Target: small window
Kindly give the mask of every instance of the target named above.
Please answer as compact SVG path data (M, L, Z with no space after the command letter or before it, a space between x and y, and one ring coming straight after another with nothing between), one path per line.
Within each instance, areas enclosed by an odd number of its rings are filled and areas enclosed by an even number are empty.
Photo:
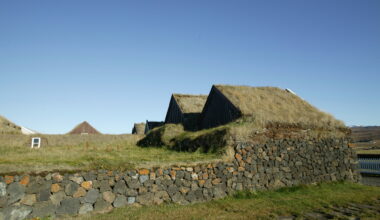
M34 147L40 148L41 142L41 138L39 137L33 137L32 139L31 148L36 148Z

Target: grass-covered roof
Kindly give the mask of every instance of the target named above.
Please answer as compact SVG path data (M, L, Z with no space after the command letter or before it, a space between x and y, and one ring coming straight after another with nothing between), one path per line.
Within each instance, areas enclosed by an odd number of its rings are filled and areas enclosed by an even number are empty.
M292 124L315 127L334 127L336 128L345 127L343 122L334 118L332 115L321 111L298 96L280 88L272 87L259 87L241 86L219 85L214 85L235 107L241 111L243 117L246 116L252 117L264 124L274 123L287 124Z
M207 99L207 95L198 95L178 94L173 94L174 99L175 99L179 106L183 114L184 113L201 113L205 104Z
M2 116L0 116L0 134L21 134L21 128L22 127L18 126L4 117Z
M94 128L86 121L85 121L77 125L71 132L70 130L69 134L100 134L102 134Z

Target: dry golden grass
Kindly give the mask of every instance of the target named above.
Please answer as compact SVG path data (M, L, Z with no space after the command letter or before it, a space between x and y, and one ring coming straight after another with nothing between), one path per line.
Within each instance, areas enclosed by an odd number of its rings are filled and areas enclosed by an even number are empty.
M304 127L335 128L341 128L345 127L344 123L336 119L331 115L321 111L296 95L281 89L273 87L258 87L240 86L216 85L215 87L225 95L232 103L236 107L240 110L243 116L247 117L251 117L256 121L261 124L275 123L282 124L296 124Z
M21 127L18 126L13 123L4 117L2 116L0 116L0 134L21 134Z
M207 99L207 95L196 95L178 94L173 94L173 96L176 101L181 109L182 113L201 113L205 104Z
M30 143L28 144L30 137L22 135L0 135L0 153L2 156L0 159L0 173L4 174L11 173L35 173L58 170L63 171L77 171L99 169L105 169L122 170L130 168L161 166L168 166L174 164L184 164L198 162L213 161L218 159L217 155L196 153L177 152L162 148L143 148L136 146L136 142L143 136L139 135L53 135L43 136L43 138L48 138L49 145L42 145L40 149L30 149Z

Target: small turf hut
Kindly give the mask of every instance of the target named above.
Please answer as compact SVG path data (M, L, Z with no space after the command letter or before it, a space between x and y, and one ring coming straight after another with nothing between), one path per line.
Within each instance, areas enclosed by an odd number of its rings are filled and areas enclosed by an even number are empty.
M145 132L145 123L134 123L134 126L132 130L132 134L144 134Z
M164 123L163 121L149 121L147 120L145 125L145 129L144 133L146 134L151 130L157 127L159 127L165 124Z
M67 134L78 134L82 135L93 134L102 134L94 128L86 121L84 121L78 125L72 130Z
M186 130L197 130L199 123L199 117L202 111L207 99L207 95L197 95L177 94L173 94L170 100L169 106L167 112L165 120L165 124L169 123L176 124L182 124Z
M319 110L293 93L276 87L257 87L241 86L219 85L213 85L201 115L201 128L210 128L226 124L240 118L248 118L257 122L263 125L274 124L283 124L295 126L301 126L311 128L340 128L344 127L344 123L336 119L332 116Z

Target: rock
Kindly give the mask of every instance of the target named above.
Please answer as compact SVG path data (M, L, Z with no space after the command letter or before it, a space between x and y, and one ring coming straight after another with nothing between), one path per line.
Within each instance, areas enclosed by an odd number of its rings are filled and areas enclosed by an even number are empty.
M68 179L78 184L79 185L84 181L83 177L79 176L74 176L76 175L72 176Z
M147 175L140 175L139 178L140 183L144 183L145 181L149 180L149 176Z
M12 182L8 187L7 194L8 192L9 196L8 204L12 204L21 200L21 199L25 194L25 187L19 183L17 182Z
M176 203L183 205L189 204L189 203L184 197L181 193L179 193L179 192L175 194L171 197L173 202Z
M61 204L56 211L57 214L60 215L74 215L78 213L80 204L80 200L77 198L69 198L61 201Z
M4 180L6 184L10 184L14 182L14 176L10 176L6 175L5 177L4 175Z
M136 197L128 197L127 199L127 203L130 204L131 204L135 203L136 199Z
M198 180L198 176L197 173L192 173L191 176L192 180Z
M54 182L58 182L58 183L63 181L64 177L58 173L54 173L53 175L52 173L52 177Z
M113 192L107 191L102 193L103 197L103 198L106 202L111 203L115 200L115 194L111 193Z
M66 195L71 196L78 190L79 186L77 183L71 182L65 186L65 191Z
M7 197L3 196L5 197L0 197L0 208L6 207L7 205L7 201L8 203Z
M139 175L148 175L149 174L149 170L147 169L140 169L139 171Z
M174 185L170 186L169 186L167 191L170 196L172 196L178 192L179 191L178 187L177 187Z
M238 153L236 153L235 156L236 160L240 162L242 160L242 156Z
M50 201L46 202L44 202L36 203L33 207L33 211L31 215L31 217L35 218L37 217L41 218L48 217L54 217L57 206L56 206Z
M89 173L85 173L83 176L86 181L91 181L96 180L96 175L92 172L87 172Z
M215 185L219 184L220 182L221 184L221 179L219 178L215 178L217 179L212 180L212 184Z
M130 197L136 197L138 194L137 190L131 189L127 189L126 191L126 195Z
M56 193L56 192L60 191L61 188L59 184L56 183L51 185L51 189L50 189L52 193Z
M37 195L37 200L40 201L48 201L50 197L51 193L50 195L50 189L42 189L42 191L41 189Z
M135 189L139 188L140 184L138 180L131 179L133 180L128 180L127 183L128 188Z
M5 214L5 218L3 219L10 220L22 220L26 218L32 211L32 208L28 206L23 206L19 207L15 206L17 207L10 207L6 210L4 214Z
M27 186L29 184L30 180L30 176L26 175L27 176L23 176L20 181L20 184L24 186Z
M165 191L159 191L155 193L154 196L156 199L161 199L165 201L169 201L170 199L170 198L169 194Z
M100 192L102 193L106 191L110 191L112 190L109 184L108 180L102 180L100 183Z
M191 203L196 201L197 199L194 191L190 191L185 197L185 199Z
M50 180L52 179L52 175L53 174L49 173L45 176L45 180L49 181Z
M58 191L60 192L55 193L52 195L50 197L51 202L55 205L58 206L62 200L66 199L67 196L66 195L63 191Z
M0 182L0 197L5 196L7 194L6 187L7 186L6 183L2 182Z
M113 209L112 205L101 198L99 198L96 202L94 208L95 206L94 211L97 212L103 213L111 211Z
M35 202L36 204L37 199L36 194L28 194L26 195L21 199L20 203L25 205L32 206Z
M117 207L121 207L126 205L127 204L127 200L126 196L122 195L117 195L117 196L113 203L113 206L117 208Z
M82 187L87 190L91 189L93 184L91 180L89 181L85 181L81 183L81 187Z
M226 196L226 194L225 190L222 189L222 187L218 187L220 186L213 188L213 192L214 198L219 199L217 198L222 198Z
M154 194L152 193L146 193L142 195L139 195L136 199L136 201L142 205L151 205L153 202Z
M153 172L150 173L150 178L151 180L155 180L156 178L156 174Z
M84 198L84 200L86 203L90 203L92 204L96 202L99 196L99 191L95 189L90 189Z
M124 181L125 180L120 180L116 182L114 188L113 187L113 192L119 194L125 194L127 189L127 187Z
M77 198L82 197L86 195L86 191L83 187L79 187L75 193L73 195L74 198Z
M89 203L85 203L80 207L79 212L79 214L85 214L93 211L93 205Z

